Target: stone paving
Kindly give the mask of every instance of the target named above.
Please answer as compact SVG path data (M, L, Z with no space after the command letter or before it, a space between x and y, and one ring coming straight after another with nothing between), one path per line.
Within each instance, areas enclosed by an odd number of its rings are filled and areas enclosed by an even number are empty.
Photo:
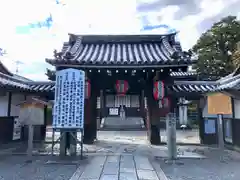
M86 167L83 173L78 175L74 174L74 176L70 179L73 180L107 180L157 180L159 179L156 172L155 171L152 166L147 157L137 156L128 155L124 155L122 156L100 156L94 157L94 158L90 164Z
M51 180L55 179L68 180L128 180L167 180L167 176L169 180L191 180L189 179L200 180L204 179L213 180L238 180L240 176L239 166L240 164L240 154L236 152L226 150L222 151L214 147L192 146L178 146L178 156L180 159L173 163L166 160L167 154L167 146L150 146L146 137L146 132L121 132L117 131L111 132L107 131L98 133L98 141L93 145L84 145L84 155L89 157L83 161L79 160L63 162L59 164L59 160L56 160L56 163L50 161L53 156L36 156L31 163L26 161L26 156L10 156L16 152L26 152L26 146L18 146L14 148L9 145L9 149L0 150L0 179L12 180L17 179L23 180L44 179ZM47 154L51 153L51 145L47 145L39 151L38 155ZM54 149L56 154L60 150L57 144ZM194 140L188 131L186 139L189 137Z

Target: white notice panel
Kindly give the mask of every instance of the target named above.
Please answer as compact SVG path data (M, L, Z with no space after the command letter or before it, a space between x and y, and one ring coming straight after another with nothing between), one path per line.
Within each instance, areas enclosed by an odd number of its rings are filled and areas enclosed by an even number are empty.
M53 115L53 128L79 129L83 129L84 125L84 111L85 77L85 72L80 70L70 69L64 69L66 70L57 71L56 74L55 97Z

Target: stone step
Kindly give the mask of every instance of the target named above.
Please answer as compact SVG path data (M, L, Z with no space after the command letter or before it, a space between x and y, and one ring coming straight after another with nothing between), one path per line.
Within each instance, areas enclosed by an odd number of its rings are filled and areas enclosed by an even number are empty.
M145 128L143 119L139 117L127 117L127 118L123 120L119 117L108 117L103 119L101 125L101 129L106 129L121 130L130 129L135 130L139 129L140 130Z
M144 131L147 129L144 127L128 127L130 126L125 127L121 126L122 127L116 126L117 127L111 126L106 126L104 127L103 127L99 130L104 131Z

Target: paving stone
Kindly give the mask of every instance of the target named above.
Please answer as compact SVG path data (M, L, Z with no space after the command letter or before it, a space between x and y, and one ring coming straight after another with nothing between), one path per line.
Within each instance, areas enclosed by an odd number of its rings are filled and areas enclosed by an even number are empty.
M125 161L121 161L120 163L120 167L125 168L135 168L135 164L133 158L132 159L132 160Z
M137 173L139 180L158 180L158 177L155 171L147 170L137 170Z
M94 158L90 162L86 167L79 180L92 179L99 179L103 170L103 167L106 160L106 156L98 156Z
M157 173L158 176L160 180L168 180L168 179L163 171L160 166L160 162L159 164L156 160L153 160L151 161L156 173Z
M78 180L81 175L83 172L83 167L79 166L81 167L78 167L78 168L71 178L69 179L72 180Z
M135 169L135 167L134 162L130 162L132 163L121 163L120 165L120 169L129 168L127 169L131 168L129 169Z
M102 175L100 179L101 180L118 180L118 175Z
M134 156L135 163L137 171L138 170L154 170L147 157L139 156Z
M119 163L117 162L116 164L115 162L113 163L109 162L111 163L106 163L104 166L103 170L103 174L110 174L108 175L113 174L118 174L119 170Z
M131 173L136 172L136 169L134 168L120 168L119 172L122 173Z
M120 161L122 162L126 162L133 161L133 155L122 155Z
M123 172L125 173L120 172L119 179L120 180L138 180L137 176L135 171L133 172Z
M119 162L120 160L120 156L108 156L106 162Z
M96 156L96 158L95 156L91 162L91 164L96 165L104 165L105 162L107 157L105 156Z
M93 168L89 166L89 167L86 168L80 177L80 180L89 179L99 179L100 177L102 172L102 168Z

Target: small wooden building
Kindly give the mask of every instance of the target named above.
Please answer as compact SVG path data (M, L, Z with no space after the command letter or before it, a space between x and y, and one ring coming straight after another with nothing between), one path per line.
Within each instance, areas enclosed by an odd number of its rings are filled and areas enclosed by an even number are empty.
M227 76L222 78L216 82L218 85L216 91L221 92L231 97L232 101L232 114L224 116L223 121L224 140L226 144L226 145L230 145L236 147L238 148L236 149L240 149L240 130L239 132L240 126L240 76L240 68L239 68L234 71L234 72Z

